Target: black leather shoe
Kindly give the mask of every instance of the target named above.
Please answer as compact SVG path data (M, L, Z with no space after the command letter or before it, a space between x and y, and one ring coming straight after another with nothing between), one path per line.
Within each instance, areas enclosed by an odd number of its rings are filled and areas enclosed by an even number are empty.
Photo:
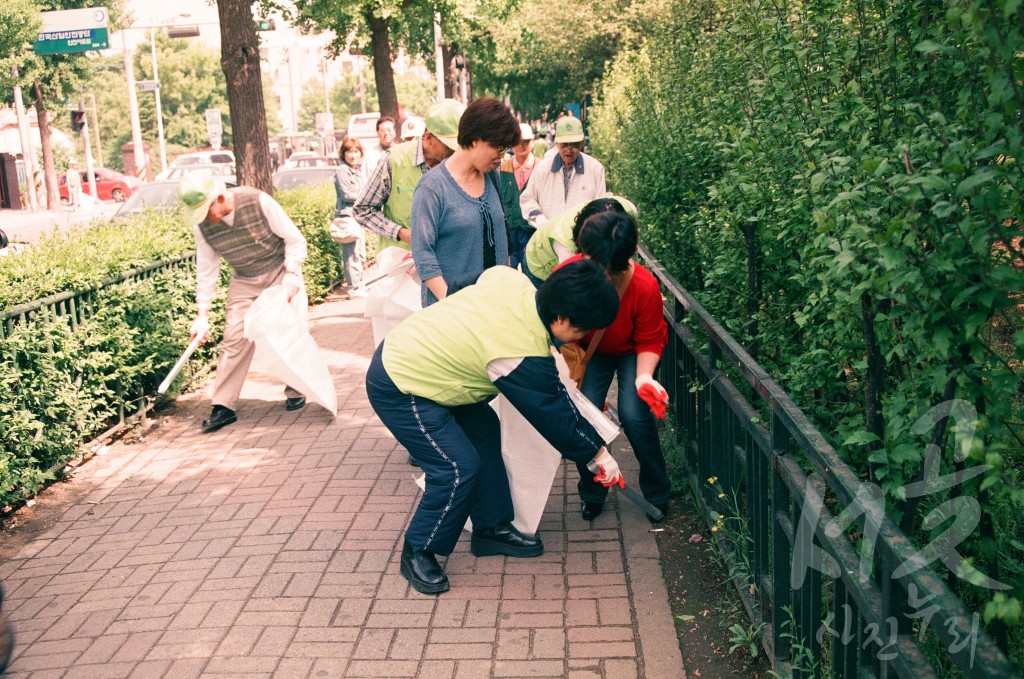
M15 642L13 630L6 618L2 613L3 590L0 586L0 674L2 674L9 664L13 651Z
M418 462L410 455L408 457L408 464L415 467L419 468L420 466Z
M232 424L238 420L234 411L223 406L219 405L214 405L210 417L202 421L202 433L212 433L227 425Z
M299 397L290 397L286 399L285 403L285 407L287 411L294 411L303 408L306 404L306 399L303 395Z
M647 513L647 517L652 524L660 523L668 517L669 507L668 502L663 503L653 503L656 508L661 512L661 517L657 518Z
M518 557L535 557L543 553L543 544L537 536L527 536L520 532L509 522L504 522L491 527L480 529L474 529L471 540L471 552L478 557L484 556L503 555Z
M603 511L603 503L584 501L581 513L582 518L588 521L592 521L598 517Z
M425 594L437 594L447 591L450 587L448 578L443 569L438 563L434 554L425 551L415 550L406 541L403 546L400 568L401 573L418 592Z

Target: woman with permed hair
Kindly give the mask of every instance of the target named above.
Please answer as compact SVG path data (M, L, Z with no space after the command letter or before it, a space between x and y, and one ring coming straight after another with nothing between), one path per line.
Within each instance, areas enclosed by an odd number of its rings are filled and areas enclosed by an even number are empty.
M422 282L421 299L424 308L446 297L450 285L457 280L497 265L508 265L508 247L501 201L500 180L497 169L506 151L520 141L520 126L507 106L494 98L480 98L468 105L459 122L458 146L453 155L425 175L415 189L412 205L412 255Z

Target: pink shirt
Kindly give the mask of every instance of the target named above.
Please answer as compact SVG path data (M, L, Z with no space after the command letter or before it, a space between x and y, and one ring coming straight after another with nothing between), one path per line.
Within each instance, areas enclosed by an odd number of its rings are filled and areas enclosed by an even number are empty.
M519 190L521 191L526 184L536 164L536 157L530 152L525 163L520 165L513 155L512 160L513 173Z

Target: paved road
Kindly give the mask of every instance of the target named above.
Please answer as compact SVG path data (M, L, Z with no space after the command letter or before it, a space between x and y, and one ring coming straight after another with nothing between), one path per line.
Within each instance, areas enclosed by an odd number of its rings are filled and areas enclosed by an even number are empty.
M375 417L365 398L363 380L373 343L360 301L334 301L310 309L313 332L331 365L341 407L335 420L314 404L292 414L283 410L281 386L255 372L245 386L237 424L206 436L196 426L208 412L208 388L185 398L137 443L118 443L83 466L74 480L42 496L24 523L2 538L0 576L8 590L4 608L16 628L18 645L9 676L16 679L190 677L416 677L420 679L479 679L487 677L567 677L571 679L678 679L685 676L660 568L657 546L642 512L629 502L612 500L593 526L579 518L573 467L562 465L540 528L547 551L539 558L472 557L465 538L446 563L453 589L437 598L414 592L398 572L399 547L418 494L406 454ZM621 448L616 451L628 478L636 479L636 460Z
M0 226L13 242L35 243L46 233L73 225L87 223L95 219L109 218L120 207L120 203L107 201L98 203L90 210L73 211L65 209L54 211L41 211L36 213L26 210L0 210Z

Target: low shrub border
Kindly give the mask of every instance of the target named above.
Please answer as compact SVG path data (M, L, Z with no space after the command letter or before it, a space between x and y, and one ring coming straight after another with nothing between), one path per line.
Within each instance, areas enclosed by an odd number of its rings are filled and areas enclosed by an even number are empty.
M149 275L120 282L121 272L150 266L155 262L181 260L195 245L189 229L171 212L152 212L118 223L96 223L49 236L28 252L0 260L0 324L5 329L0 340L0 506L15 504L36 493L42 485L53 479L85 442L143 403L144 397L151 394L182 351L194 313L195 262L186 257L183 265L158 268ZM308 296L312 302L323 300L342 273L338 249L325 228L333 213L334 195L331 186L302 188L280 193L277 198L308 241L308 254L303 270ZM28 314L13 313L19 306L67 291L87 293L88 308L57 312L45 303ZM215 336L194 355L178 384L184 384L196 371L213 360L219 336ZM221 326L223 298L220 294L212 310L215 333ZM227 269L222 267L222 284L227 278Z

